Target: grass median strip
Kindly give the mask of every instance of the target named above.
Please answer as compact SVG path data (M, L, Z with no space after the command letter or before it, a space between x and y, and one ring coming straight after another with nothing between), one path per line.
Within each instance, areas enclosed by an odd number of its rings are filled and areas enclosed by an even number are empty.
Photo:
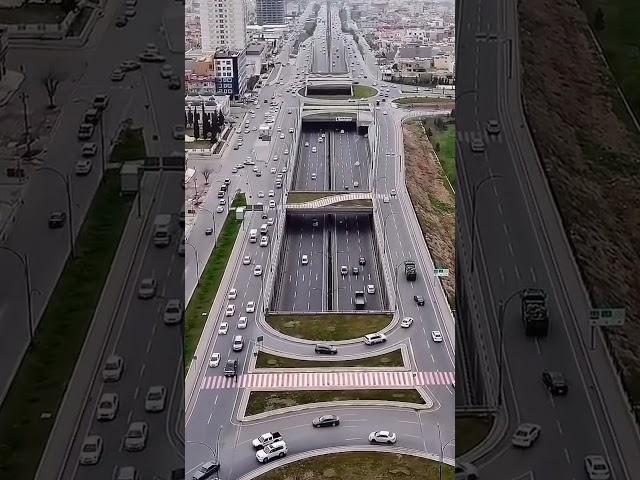
M384 314L343 314L327 313L316 315L286 315L272 314L267 316L266 321L274 329L284 334L298 338L317 341L336 341L356 339L370 333L378 332L391 322L393 316Z
M489 433L493 424L493 417L489 416L471 416L467 417L456 417L456 454L461 455L469 451L481 442Z
M401 350L396 348L396 350L380 355L349 360L339 360L335 361L323 360L304 360L276 355L260 351L257 358L256 363L256 368L310 368L331 367L335 368L346 367L399 367L404 366Z
M247 405L246 415L253 415L293 406L315 403L355 400L390 401L412 403L423 405L426 403L417 390L413 389L353 389L349 390L307 390L285 391L251 391Z
M114 257L133 202L133 198L120 196L120 179L118 171L108 170L104 181L99 187L76 242L77 258L67 262L54 290L35 334L35 343L25 356L0 410L0 477L5 478L33 478L63 396L85 339Z
M198 343L224 273L239 231L241 227L241 223L235 220L235 212L231 212L226 219L211 255L200 277L200 281L193 294L186 310L184 341L184 356L185 366L189 365ZM232 205L243 202L237 196Z
M381 452L343 452L312 457L278 467L257 477L256 480L293 480L297 479L312 480L324 480L332 478L343 480L374 480L391 479L398 480L402 479L413 480L454 480L454 468L448 465L442 465L442 476L439 478L439 466L438 462L415 456Z

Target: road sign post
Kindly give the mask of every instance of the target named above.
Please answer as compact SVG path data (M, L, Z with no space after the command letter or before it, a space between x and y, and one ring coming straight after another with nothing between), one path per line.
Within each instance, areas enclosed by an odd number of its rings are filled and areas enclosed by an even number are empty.
M597 309L591 309L589 318L590 330L590 348L592 351L595 347L595 328L605 326L620 326L624 324L625 318L625 308L599 308Z
M437 277L447 277L449 274L449 269L443 268L435 268L434 271L434 275Z

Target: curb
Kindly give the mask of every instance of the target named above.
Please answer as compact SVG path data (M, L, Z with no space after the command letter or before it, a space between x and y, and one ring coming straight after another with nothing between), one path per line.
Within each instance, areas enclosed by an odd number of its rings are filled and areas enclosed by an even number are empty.
M269 348L253 349L254 354L250 356L250 361L248 369L248 373L287 373L310 372L322 372L326 371L339 372L376 371L411 371L406 344L402 343L398 349L396 345L391 345L383 349L363 355L350 355L342 357L328 356L324 359L320 360L316 357L293 354ZM404 365L391 367L337 367L337 369L333 367L292 367L288 368L284 367L256 367L257 357L256 353L261 351L267 353L280 356L286 358L311 361L327 361L336 362L348 360L357 360L365 358L370 358L397 351L400 348Z
M415 389L425 401L425 405L407 402L375 400L348 400L328 402L321 402L311 403L282 408L247 416L244 415L252 389L244 389L239 405L236 419L240 422L250 422L283 415L296 412L300 412L322 408L341 407L385 407L406 408L416 410L431 410L434 406L434 402L423 387L416 387L412 389ZM316 387L308 390L324 390ZM344 389L347 390L362 390L360 389ZM254 390L259 392L265 390Z
M490 430L486 437L470 450L459 457L459 461L463 462L474 463L478 462L488 454L492 452L495 448L506 436L507 429L509 424L508 419L508 415L504 415L504 411L500 411L495 415L482 415L485 416L492 416L494 421Z
M262 466L239 478L238 480L251 480L270 471L285 465L309 458L330 454L352 452L372 452L387 453L409 455L424 458L432 461L439 462L440 455L410 449L377 445L345 447L335 447L313 450L288 456L283 459L272 462ZM455 466L455 459L444 457L441 462L450 466Z

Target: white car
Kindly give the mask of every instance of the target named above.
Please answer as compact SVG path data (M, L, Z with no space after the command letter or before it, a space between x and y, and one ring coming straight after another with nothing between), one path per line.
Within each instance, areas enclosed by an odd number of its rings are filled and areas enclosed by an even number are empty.
M431 334L433 341L439 343L443 341L443 339L442 335L440 331L432 331Z
M370 443L381 443L392 444L396 443L397 437L395 433L388 431L377 431L370 433L368 438Z
M539 425L530 423L524 423L519 425L512 437L512 445L518 447L527 448L531 446L536 441L539 436L541 432L541 428Z
M124 444L124 451L142 451L146 446L148 435L148 424L145 422L132 422L129 427L125 435Z
M185 130L184 126L180 125L176 125L173 129L173 135L174 139L179 140L184 140L185 136Z
M248 320L246 316L241 316L238 321L237 326L238 329L244 329L246 328L248 324Z
M306 255L302 255L301 260L301 264L303 265L307 265L309 262L308 256Z
M225 211L225 207L222 205L218 205L216 209L216 212L219 213L223 213Z
M279 440L268 445L263 448L256 453L256 459L261 463L265 463L275 458L284 457L287 453L287 448L286 444L283 440Z
M270 226L274 225L274 219L273 217L269 217L267 223L268 226Z
M88 435L83 442L80 452L79 461L80 465L95 465L99 462L103 449L103 441L101 436L95 435Z
M289 133L294 133L294 129L293 128L289 128Z
M284 133L281 133L279 136L280 139L284 139L285 137Z
M117 413L119 406L119 399L117 393L103 393L98 403L96 415L96 419L99 421L109 420L113 420Z
M277 169L274 167L273 166L270 170L271 175L272 174L276 174L277 173Z
M178 299L169 299L165 307L164 314L164 323L168 325L176 324L181 322L183 317L183 313L182 302Z
M309 147L309 142L305 142L304 145L305 147Z
M606 461L603 456L599 455L589 455L584 458L584 463L586 472L588 476L589 480L608 480L611 476L610 469Z
M275 194L274 190L269 190L268 192L268 196L270 197L274 197L275 195Z
M247 313L251 313L255 312L255 302L253 301L249 301L246 306L246 311Z
M164 65L160 70L160 71L161 78L167 79L174 75L174 73L173 68L169 65Z
M161 412L165 409L165 405L166 401L167 391L165 387L160 385L150 387L145 398L145 412Z
M259 199L260 198L264 198L264 196L265 196L263 191L259 191L257 195Z
M264 247L268 246L268 237L266 236L261 236L260 245L260 247Z
M368 284L366 290L368 295L369 294L375 294L375 286L371 284Z
M107 359L104 367L102 373L102 377L105 382L114 381L120 380L124 370L124 361L122 357L118 355L110 355Z
M314 145L314 147L312 147L312 153L317 153L317 149Z
M222 322L219 327L218 333L221 335L226 335L228 331L229 327L229 324L226 322Z
M397 191L395 189L391 189L390 194L393 198L394 197L397 195Z
M209 366L210 368L214 368L218 366L220 362L221 358L221 357L220 353L212 353L212 354L209 361Z
M276 206L276 204L274 200L269 200L269 204L268 202L269 208L275 208Z
M488 121L486 127L487 133L491 134L492 135L496 135L500 133L501 129L500 125L498 121L494 119Z
M243 259L243 264L245 265L249 265L251 262L251 257L249 256L245 256Z
M289 149L285 149L283 152L284 155L289 155Z
M80 176L89 174L91 172L92 168L92 161L88 158L83 158L79 160L78 160L75 165L75 171L76 175Z
M471 150L476 153L481 153L485 151L485 146L483 140L479 137L474 137L471 142Z
M383 202L385 203L389 203L390 201L390 197L388 195L384 195L383 198Z
M311 176L311 180L315 180L317 179L317 175L316 173L312 173Z
M414 321L415 320L411 317L403 317L400 325L403 328L408 328L411 326Z
M254 276L261 276L263 272L262 267L261 265L256 265L254 268Z
M231 288L228 293L228 299L233 300L237 298L237 291L235 288Z
M83 157L92 157L96 155L98 149L96 144L91 142L87 142L89 143L84 143L81 149L81 153Z

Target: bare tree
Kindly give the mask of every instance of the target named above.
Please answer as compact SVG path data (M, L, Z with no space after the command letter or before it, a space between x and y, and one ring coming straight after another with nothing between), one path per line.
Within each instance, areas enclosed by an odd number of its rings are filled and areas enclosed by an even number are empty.
M50 69L47 74L42 77L42 82L46 90L49 101L48 109L53 109L56 107L55 102L55 96L58 88L61 82L61 79L59 75L51 69Z
M212 172L213 171L209 168L204 168L206 169L202 170L202 174L205 180L205 185L209 185L209 178Z

